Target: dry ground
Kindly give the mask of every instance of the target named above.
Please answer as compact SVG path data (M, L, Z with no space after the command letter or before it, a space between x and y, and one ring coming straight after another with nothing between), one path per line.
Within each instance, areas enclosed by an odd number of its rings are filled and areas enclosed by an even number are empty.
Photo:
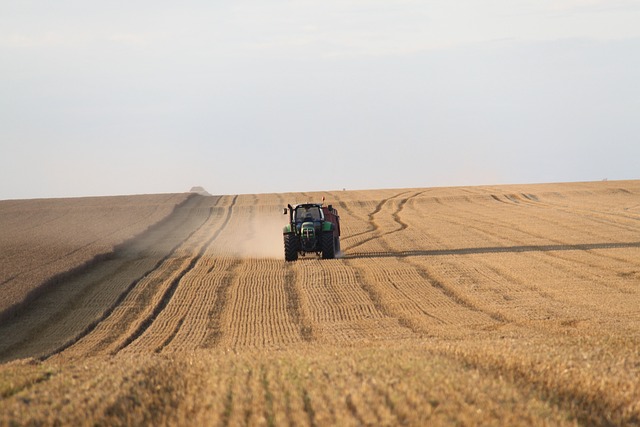
M185 201L187 194L164 194L156 195L101 197L66 199L0 200L0 284L2 291L0 298L0 321L14 314L24 302L28 302L47 288L83 268L89 268L98 262L104 260L122 243L144 232L170 214L176 206Z
M194 196L179 204L171 198L173 213L157 216L158 224L86 267L63 276L0 322L0 424L129 424L236 425L421 425L428 424L497 425L640 425L640 181L611 182L224 196L218 197ZM284 263L278 222L286 221L279 210L288 203L318 200L323 196L341 212L343 258L321 261L310 255L294 263ZM21 257L5 251L24 235L37 234L27 201L14 201L20 215L13 217L0 205L2 231L16 229L0 243L3 276L26 275ZM78 241L72 250L88 241L76 217L87 217L79 207L69 217L39 228L50 233L78 228ZM34 244L19 249L37 261L43 247ZM57 254L62 263L73 264L64 249ZM29 284L35 289L47 278Z

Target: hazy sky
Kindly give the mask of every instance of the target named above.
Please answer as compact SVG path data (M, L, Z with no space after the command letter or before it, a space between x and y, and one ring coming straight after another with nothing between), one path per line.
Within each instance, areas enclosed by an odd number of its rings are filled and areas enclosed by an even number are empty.
M462 185L640 178L640 1L592 0L383 0L279 0L161 1L139 0L88 2L83 0L33 1L0 0L0 199L170 192L183 192L198 184L214 194Z

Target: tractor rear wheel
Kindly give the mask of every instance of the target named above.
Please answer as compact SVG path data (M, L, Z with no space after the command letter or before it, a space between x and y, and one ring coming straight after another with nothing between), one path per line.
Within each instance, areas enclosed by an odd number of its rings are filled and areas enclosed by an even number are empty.
M285 261L296 261L298 258L298 243L297 236L293 233L289 234L284 234L284 241Z
M333 232L324 232L322 235L322 259L331 259L335 258L335 242Z

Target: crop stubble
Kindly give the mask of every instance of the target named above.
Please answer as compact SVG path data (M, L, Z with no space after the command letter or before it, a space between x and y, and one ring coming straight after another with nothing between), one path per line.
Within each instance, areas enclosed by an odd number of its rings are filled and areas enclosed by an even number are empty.
M0 420L118 424L143 422L191 424L196 420L214 424L379 424L464 423L639 424L640 327L640 181L395 190L211 197L196 196L173 213L174 223L133 240L128 253L79 272L20 311L14 319L1 325L0 357L7 362L0 366ZM270 216L288 202L320 199L323 195L341 211L343 259L319 260L312 255L290 264L278 258L256 256L250 247L262 244L259 219ZM45 309L55 305L67 307L62 313ZM62 291L73 286L87 291ZM11 219L26 231L30 227Z

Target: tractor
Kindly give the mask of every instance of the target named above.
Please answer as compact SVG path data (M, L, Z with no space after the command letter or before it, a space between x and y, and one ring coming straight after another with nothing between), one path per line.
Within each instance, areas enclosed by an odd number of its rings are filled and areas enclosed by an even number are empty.
M304 256L308 253L313 253L321 255L323 259L333 259L340 251L340 228L338 212L331 205L325 206L315 203L307 203L294 206L289 204L284 210L284 215L289 214L289 222L283 230L285 261L297 261L299 254Z

